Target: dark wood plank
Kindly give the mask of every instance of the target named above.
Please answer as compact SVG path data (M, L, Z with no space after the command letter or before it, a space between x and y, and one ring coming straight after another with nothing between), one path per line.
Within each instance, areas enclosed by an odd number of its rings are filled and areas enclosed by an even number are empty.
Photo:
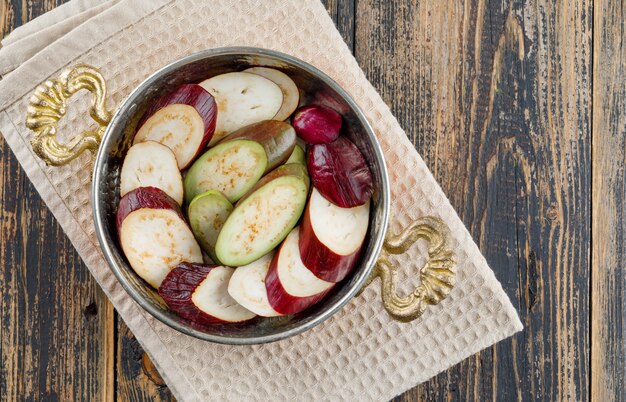
M520 313L525 331L472 357L403 396L397 400L584 400L589 394L589 264L590 218L591 48L592 2L550 2L401 0L387 1L361 0L357 2L356 29L356 57L430 167L464 221Z
M150 359L132 333L120 318L118 324L117 382L117 400L122 401L176 401L160 376Z
M593 137L592 234L592 277L591 374L591 395L593 401L626 401L626 287L626 274L624 262L626 258L626 81L626 48L624 44L626 37L626 1L603 0L595 2L594 17Z
M7 34L15 27L21 25L21 21L16 21L16 11L14 2L10 0L0 0L0 38L4 37Z
M46 12L69 0L62 0L58 1L54 0L42 0L38 1L20 0L22 1L12 0L15 6L19 5L21 12L20 25L29 21Z
M590 85L591 5L587 0L574 5L487 3L394 1L390 2L325 0L327 9L368 75L390 105L479 243L510 296L516 301L527 329L524 333L474 357L403 396L403 400L474 399L583 399L588 394L588 266L590 203ZM41 249L44 238L59 252L72 254L71 244L54 228L55 223L24 176L2 140L3 204L22 203L11 207L3 205L2 225L13 219L2 241L3 276L20 243L35 245L23 250ZM7 304L2 296L2 370L0 378L0 399L39 391L33 383L89 382L98 377L92 361L90 373L51 367L55 378L31 376L18 384L17 377L38 345L16 338L17 324L7 326L18 316L40 313L23 303ZM119 322L117 391L119 400L171 399L128 330ZM50 6L53 2L0 0L0 34ZM47 250L34 253L36 261L45 261L75 275L85 273L87 282L91 279L76 257L46 256ZM44 227L39 238L25 237L35 218L23 212L33 197L39 204L38 220ZM102 335L83 332L81 341L88 344L111 333L109 329ZM44 301L59 306L72 304L55 293ZM0 296L17 286L3 277ZM115 321L111 314L104 320L100 311L96 316L108 329ZM39 288L55 281L39 272ZM63 329L66 318L43 317ZM6 201L4 194L20 194L20 201ZM606 385L603 375L594 376L594 383ZM76 364L89 364L81 351ZM82 268L65 263L69 259ZM448 162L462 160L467 164Z
M0 222L0 317L0 400L19 400L23 398L30 400L113 400L113 382L114 312L112 306L91 276L71 244L28 180L3 139L0 139L0 176L2 180Z
M113 400L114 326L114 310L80 259L78 255L22 170L4 140L0 138L0 175L2 182L0 197L2 204L0 212L0 258L2 265L0 272L0 400L97 400L106 401ZM54 7L54 2L2 1L0 3L0 38L19 25Z
M355 6L356 0L321 0L335 24L342 37L350 49L354 52L355 39L354 35L355 31Z

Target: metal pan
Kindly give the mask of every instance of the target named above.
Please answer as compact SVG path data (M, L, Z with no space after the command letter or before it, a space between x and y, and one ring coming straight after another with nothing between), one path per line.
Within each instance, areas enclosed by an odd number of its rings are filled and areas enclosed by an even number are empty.
M381 278L383 305L393 318L400 321L410 321L420 316L428 304L436 304L446 297L454 283L454 261L446 246L447 228L438 218L426 217L413 223L398 236L386 236L390 210L390 190L384 156L372 128L356 103L345 90L320 70L292 56L266 49L234 47L207 50L181 59L160 69L134 89L112 115L106 108L106 83L100 72L90 66L79 65L69 69L56 79L48 81L36 89L29 106L26 125L36 133L31 143L34 150L47 164L60 166L69 163L85 150L97 152L94 164L92 187L93 216L98 240L111 269L129 295L143 308L163 323L179 331L203 340L227 344L257 344L276 341L302 333L321 323L347 304L365 286L377 277ZM294 80L308 101L325 104L340 112L344 120L345 133L357 146L365 157L373 174L374 186L369 228L359 262L350 276L336 286L324 300L299 314L283 317L257 319L241 324L218 324L199 328L169 310L156 291L139 277L128 264L119 245L114 219L119 195L119 175L124 155L130 146L139 120L146 109L154 100L181 84L201 81L209 77L226 72L243 70L252 66L267 66L283 70ZM82 88L94 93L90 113L99 129L82 133L63 145L57 141L57 123L66 112L66 101ZM421 285L405 298L396 294L396 270L388 255L404 253L419 238L429 241L428 261L419 271Z

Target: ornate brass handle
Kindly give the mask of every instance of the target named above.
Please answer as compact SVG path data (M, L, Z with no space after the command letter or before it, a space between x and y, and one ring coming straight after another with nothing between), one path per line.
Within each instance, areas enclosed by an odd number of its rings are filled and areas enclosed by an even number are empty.
M31 141L34 152L49 165L58 166L64 165L76 158L85 150L96 151L102 139L105 129L111 118L111 114L106 107L106 85L104 79L97 69L87 65L78 65L64 72L56 79L48 80L37 88L31 97L27 111L26 124L27 128L33 130L35 134ZM65 115L67 108L67 100L83 88L93 93L93 98L90 110L90 114L99 127L92 131L85 131L74 137L66 144L59 143L56 138L58 121Z
M441 219L433 217L425 217L415 221L401 233L397 235L387 235L381 254L361 292L379 276L381 280L381 295L384 306L390 316L397 321L406 322L412 321L422 315L427 305L436 305L448 296L455 283L456 275L453 254L447 247L448 229ZM389 258L391 254L401 254L405 252L419 239L428 240L428 259L426 263L420 270L420 284L411 294L403 298L398 295L396 290L397 276L397 269L391 262Z

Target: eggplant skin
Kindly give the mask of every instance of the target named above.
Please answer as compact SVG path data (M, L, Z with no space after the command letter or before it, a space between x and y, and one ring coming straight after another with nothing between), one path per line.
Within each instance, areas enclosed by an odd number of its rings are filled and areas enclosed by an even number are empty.
M353 269L360 255L363 244L353 253L349 255L339 255L335 253L322 243L317 237L312 227L310 209L308 206L303 215L300 231L299 250L303 264L319 278L328 282L332 282L336 283L342 281Z
M145 122L160 109L173 104L183 104L191 106L198 112L204 123L204 136L201 144L198 149L198 153L200 153L213 136L215 130L217 117L217 105L213 96L201 86L196 84L184 84L179 86L171 92L156 100L145 112L137 125L137 132Z
M219 142L221 143L237 139L245 139L255 141L261 144L264 148L266 152L268 161L266 173L287 161L291 155L296 145L296 134L294 128L289 124L282 121L274 120L265 120L260 122L251 124L240 129L230 134Z
M321 300L332 290L334 286L329 287L328 289L320 293L306 297L299 297L291 295L286 291L281 282L278 273L278 263L280 251L284 244L284 241L275 254L272 260L266 277L265 284L269 302L272 308L280 314L287 315L296 314L317 303Z
M121 198L117 208L116 219L116 227L118 231L121 230L122 224L125 218L131 213L139 209L145 208L156 209L166 209L174 211L185 222L187 222L182 212L178 203L161 189L154 187L139 187L129 192Z
M312 183L325 198L334 204L342 208L351 208L365 204L371 198L373 191L373 183L371 173L363 156L356 146L348 139L342 136L333 142L325 144L318 144L308 147L307 154L307 166Z
M305 106L297 110L293 118L293 126L297 134L301 139L310 144L319 144L332 142L338 138L342 125L342 118L340 114L333 109L325 106L313 104L314 105Z
M205 325L225 322L205 313L197 307L192 301L192 297L195 290L208 275L212 269L220 266L218 265L182 262L170 271L159 287L158 292L170 309L177 313L178 315L196 325Z

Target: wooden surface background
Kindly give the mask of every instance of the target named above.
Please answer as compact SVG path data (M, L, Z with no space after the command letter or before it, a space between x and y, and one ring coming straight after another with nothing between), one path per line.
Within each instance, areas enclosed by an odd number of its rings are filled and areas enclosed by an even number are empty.
M626 0L531 0L527 1L443 0L325 0L327 9L373 85L378 89L441 184L520 313L525 331L480 353L398 397L398 401L455 400L569 400L626 401L626 215ZM132 334L116 314L17 163L4 141L0 139L1 210L0 215L0 400L95 400L144 401L173 399ZM0 35L56 6L63 0L0 0Z

